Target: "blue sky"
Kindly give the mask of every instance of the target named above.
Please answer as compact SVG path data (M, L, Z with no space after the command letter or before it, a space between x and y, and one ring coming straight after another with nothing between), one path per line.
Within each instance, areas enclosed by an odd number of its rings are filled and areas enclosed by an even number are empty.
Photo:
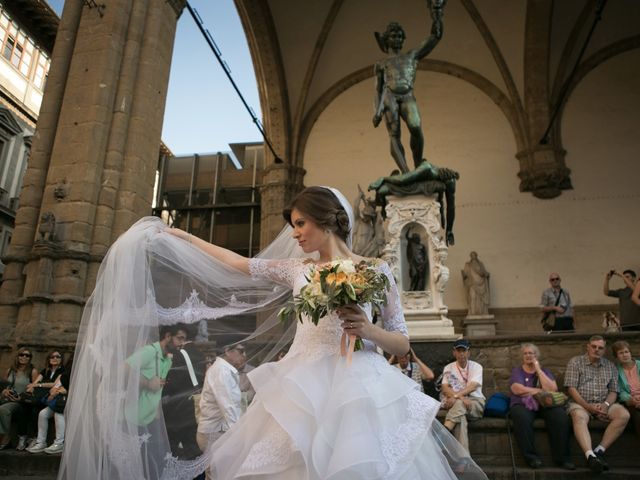
M229 150L228 143L262 141L261 136L195 24L186 8L178 22L162 136L163 140L175 155L199 154ZM247 102L261 120L260 108L255 76L245 36L232 0L189 0L190 5L197 10L206 28L210 31L231 71L233 77ZM57 13L61 15L64 0L46 0Z

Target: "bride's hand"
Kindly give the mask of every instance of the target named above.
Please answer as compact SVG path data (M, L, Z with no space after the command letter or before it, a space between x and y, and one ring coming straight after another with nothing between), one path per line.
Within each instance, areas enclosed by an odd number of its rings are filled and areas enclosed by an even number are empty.
M348 335L355 335L361 338L365 339L369 338L371 329L373 326L362 309L357 304L352 304L341 307L337 309L338 316L342 322L341 326Z

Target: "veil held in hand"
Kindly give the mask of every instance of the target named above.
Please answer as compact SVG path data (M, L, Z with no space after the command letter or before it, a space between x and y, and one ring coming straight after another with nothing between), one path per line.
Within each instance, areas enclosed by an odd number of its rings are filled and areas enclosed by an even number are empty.
M142 409L142 402L154 402L154 393L145 389L141 376L145 367L132 359L142 355L140 350L159 341L159 326L179 323L195 324L206 320L208 339L218 347L241 340L249 352L248 362L255 364L272 358L289 343L295 332L295 323L282 324L276 313L292 299L289 287L248 276L231 268L195 247L190 243L166 232L167 227L158 217L145 217L137 222L112 245L100 266L94 291L87 302L80 325L69 399L66 409L67 424L66 443L59 475L60 480L82 478L120 480L151 478L191 479L201 473L208 463L207 453L190 459L176 458L168 443L172 432L166 419L179 417L183 413L169 409L160 402L154 420L145 426L131 412ZM304 253L292 236L292 227L286 226L272 243L259 254L258 258L277 259L313 257ZM342 203L353 226L353 214L346 198L335 189L330 189ZM156 364L163 358L158 350Z

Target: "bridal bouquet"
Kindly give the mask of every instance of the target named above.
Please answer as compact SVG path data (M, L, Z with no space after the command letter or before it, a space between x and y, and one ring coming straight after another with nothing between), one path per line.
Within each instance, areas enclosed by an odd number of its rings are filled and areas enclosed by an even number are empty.
M312 266L306 278L308 282L294 298L293 305L283 308L279 314L281 319L287 318L294 313L302 323L303 315L307 315L316 326L321 318L343 306L350 304L371 305L372 313L380 313L381 309L387 302L386 292L389 287L389 281L386 275L378 271L370 262L362 261L356 264L351 260L336 260L325 264ZM350 348L358 350L363 348L362 340L354 335L350 335Z

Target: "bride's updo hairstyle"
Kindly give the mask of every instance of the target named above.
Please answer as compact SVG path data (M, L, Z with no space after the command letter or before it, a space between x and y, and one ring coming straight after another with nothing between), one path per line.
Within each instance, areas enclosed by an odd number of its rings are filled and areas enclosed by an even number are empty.
M303 213L305 217L324 229L331 231L347 244L350 231L349 217L338 199L329 189L317 186L307 187L296 196L288 207L283 210L283 217L292 227L291 214L294 208Z

